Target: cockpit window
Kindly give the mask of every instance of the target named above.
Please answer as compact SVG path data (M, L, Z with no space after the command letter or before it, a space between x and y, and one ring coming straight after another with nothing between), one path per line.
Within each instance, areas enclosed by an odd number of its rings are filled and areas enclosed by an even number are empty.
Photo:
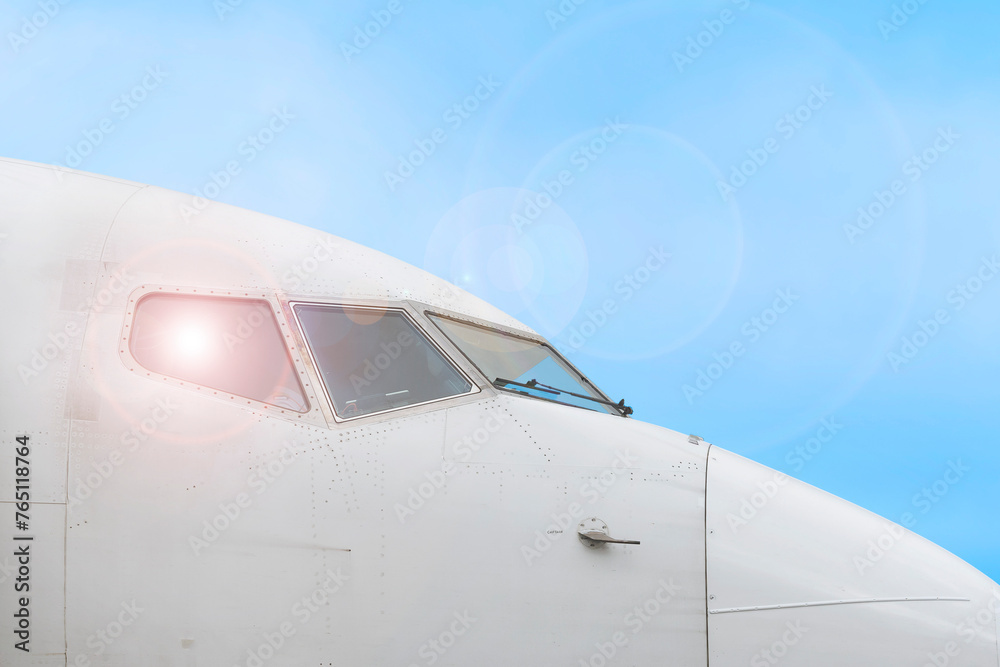
M260 299L240 299L212 296L154 293L141 298L136 305L129 344L132 355L139 364L154 373L298 412L307 412L308 406L304 392L285 346L280 328L268 302Z
M420 404L472 392L474 387L431 341L420 332L403 311L397 310L296 303L294 310L336 413L341 420Z
M574 368L546 344L493 329L434 314L426 314L442 331L497 388L504 390L626 417L632 410L623 404L613 404Z

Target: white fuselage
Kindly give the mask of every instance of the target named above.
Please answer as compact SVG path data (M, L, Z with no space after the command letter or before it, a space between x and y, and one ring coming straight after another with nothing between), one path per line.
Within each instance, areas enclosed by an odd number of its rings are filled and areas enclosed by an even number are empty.
M887 665L997 667L998 586L954 556L889 521L701 440L603 410L563 404L499 387L431 318L444 317L539 345L545 342L523 324L451 284L373 250L293 223L148 186L22 162L0 160L0 274L5 322L0 351L0 666L52 666L476 665L879 666ZM338 403L325 365L332 359L304 330L299 303L318 311L394 312L449 369L448 394L409 403L392 391L379 398L387 406L366 414L362 399ZM238 389L265 359L250 358L226 385L196 379L207 365L182 372L157 367L135 338L158 321L142 312L157 297L167 303L252 304L258 313L232 330L230 349L258 343L266 320L291 369L269 396ZM359 363L354 389L376 382L410 342ZM584 527L639 544L595 543L577 535Z

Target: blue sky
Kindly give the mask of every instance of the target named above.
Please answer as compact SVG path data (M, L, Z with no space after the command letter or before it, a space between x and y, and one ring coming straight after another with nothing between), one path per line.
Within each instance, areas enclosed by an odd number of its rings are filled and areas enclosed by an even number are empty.
M914 511L917 530L1000 580L999 497L1000 278L992 280L1000 244L999 50L994 47L1000 6L984 2L601 2L560 2L448 3L390 2L276 3L260 0L153 3L42 1L0 3L1 155L83 169L215 198L332 232L428 269L499 305L549 337L614 398L625 397L641 419L694 434L815 484L892 519ZM917 498L958 461L969 470L926 503ZM836 435L807 459L795 453L827 423L837 424ZM217 190L211 177L235 159L240 172Z

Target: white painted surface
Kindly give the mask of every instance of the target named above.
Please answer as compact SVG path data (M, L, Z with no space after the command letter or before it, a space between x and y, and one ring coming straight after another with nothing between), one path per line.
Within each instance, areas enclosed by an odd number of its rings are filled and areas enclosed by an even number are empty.
M960 632L962 622L991 603L991 581L963 561L912 532L834 496L715 446L710 450L707 501L709 623L712 667L768 663L762 652L777 644L781 665L924 665L932 655L944 654L952 666L992 664L996 659L996 636L989 624L970 634ZM786 637L789 623L805 629Z
M263 654L266 665L545 665L549 664L708 665L744 665L790 630L786 624L799 619L811 627L781 664L920 665L975 604L985 604L990 582L953 557L910 533L863 577L849 560L886 522L799 482L783 485L752 522L733 533L725 519L770 471L713 447L666 429L619 417L499 393L440 335L437 342L482 389L478 393L345 423L335 422L287 308L289 299L404 308L425 331L437 333L422 315L425 308L530 333L528 328L483 301L425 272L350 242L281 220L215 203L186 220L192 197L117 180L0 159L0 205L9 230L0 271L3 312L17 324L5 327L0 355L4 375L0 419L0 548L11 543L11 442L15 435L32 435L32 501L35 549L31 656L13 650L11 581L0 582L0 665L247 665ZM124 346L135 298L157 290L233 292L267 300L288 336L290 353L312 403L306 414L281 411L145 373ZM993 625L973 633L954 664L977 665L997 662ZM642 543L591 548L576 538L576 524L589 517L606 522L612 536ZM971 598L969 602L885 602L811 606L815 602L912 596ZM61 338L68 324L77 328L59 351L21 379L18 367L31 369L32 353ZM804 605L791 610L706 612L791 603ZM301 602L313 594L324 601L311 610ZM205 526L229 524L215 538Z

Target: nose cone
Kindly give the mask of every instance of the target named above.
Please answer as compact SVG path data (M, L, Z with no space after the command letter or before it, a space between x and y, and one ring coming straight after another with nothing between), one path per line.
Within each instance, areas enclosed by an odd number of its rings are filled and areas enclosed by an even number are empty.
M706 519L709 640L712 666L831 666L993 667L1000 664L997 641L1000 587L962 560L904 528L841 499L714 446L709 455Z

